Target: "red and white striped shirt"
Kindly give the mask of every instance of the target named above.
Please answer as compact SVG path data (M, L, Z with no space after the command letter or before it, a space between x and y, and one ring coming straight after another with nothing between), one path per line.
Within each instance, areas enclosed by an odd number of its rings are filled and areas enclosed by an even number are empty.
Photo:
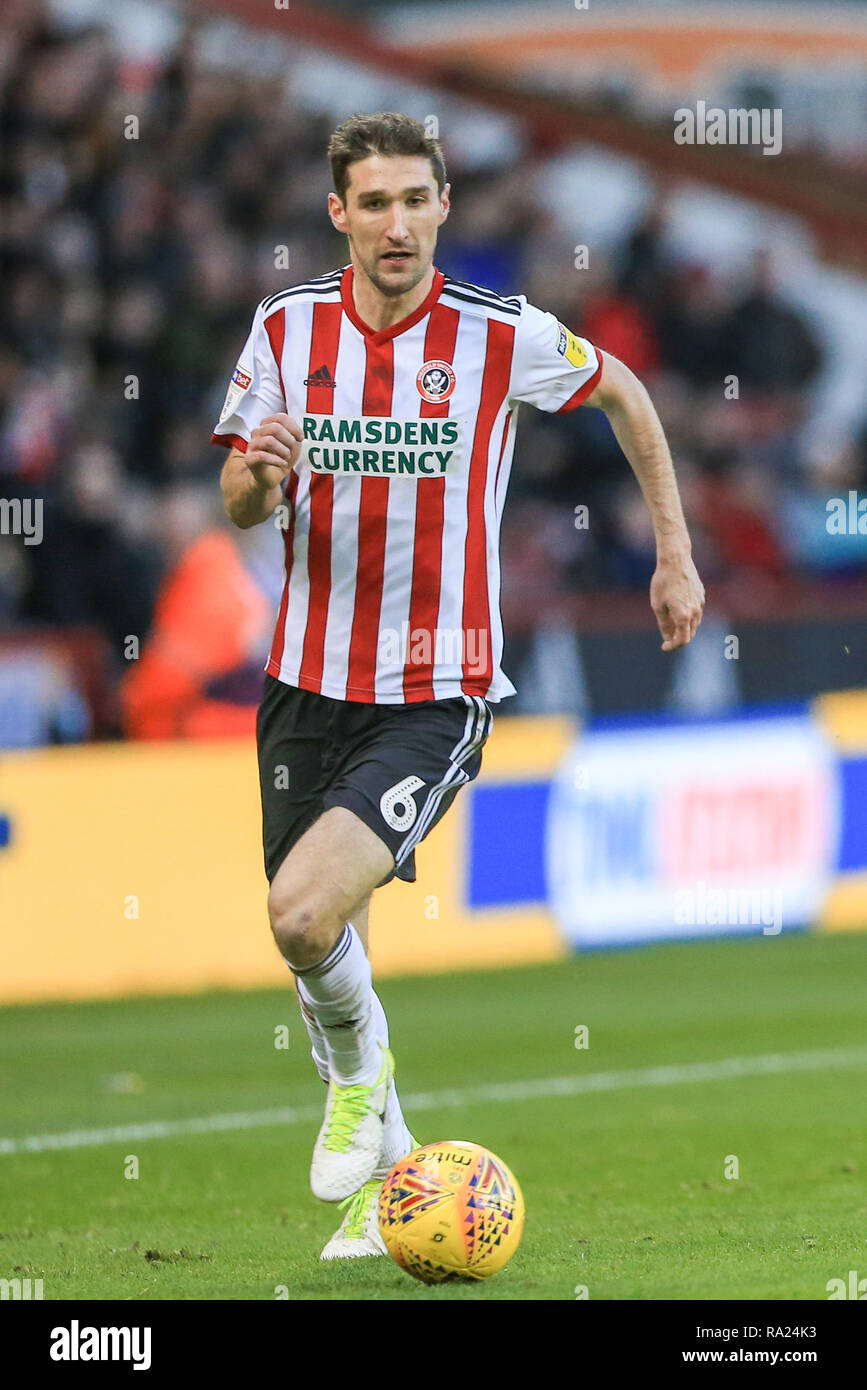
M573 410L594 390L601 372L602 353L521 296L507 297L445 276L437 269L426 301L401 321L376 332L361 320L353 303L351 265L270 296L259 305L212 441L246 450L252 431L267 415L285 411L304 428L305 447L285 486L285 503L275 515L285 530L285 580L267 672L287 683L337 699L390 704L477 694L495 703L516 690L500 667L503 643L500 603L499 533L512 459L519 402L560 414Z

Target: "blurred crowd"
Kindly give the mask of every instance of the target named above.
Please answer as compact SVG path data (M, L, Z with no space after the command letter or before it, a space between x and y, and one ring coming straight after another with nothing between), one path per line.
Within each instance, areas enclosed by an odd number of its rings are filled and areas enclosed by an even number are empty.
M43 498L45 542L29 547L0 534L0 633L37 627L93 629L101 634L115 682L124 674L129 635L146 644L164 588L196 538L222 526L217 478L224 455L207 442L256 304L265 295L346 262L347 249L326 218L328 116L299 105L286 78L207 68L198 58L197 23L188 22L174 48L153 72L131 65L101 27L59 30L40 3L12 3L0 16L0 272L5 291L0 330L0 498ZM638 225L578 268L551 211L534 193L534 157L484 173L450 163L454 210L440 237L437 265L449 273L528 298L624 361L645 380L667 428L705 582L735 582L770 597L809 574L862 572L864 547L832 545L824 527L824 498L865 484L867 455L863 438L821 457L804 448L802 427L827 353L810 324L780 296L768 259L759 256L743 283L721 283L697 247L692 261L666 252L664 193ZM503 538L506 604L538 613L573 593L647 589L654 553L645 508L604 416L590 409L555 419L523 411ZM251 540L245 564L269 570ZM589 526L576 525L576 506L588 507ZM261 587L280 592L278 572ZM288 269L274 268L281 247Z

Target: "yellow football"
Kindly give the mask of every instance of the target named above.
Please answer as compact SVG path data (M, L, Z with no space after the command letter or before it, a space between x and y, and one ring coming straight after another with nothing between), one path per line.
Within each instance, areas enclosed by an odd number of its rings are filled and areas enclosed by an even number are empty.
M426 1283L483 1280L502 1268L516 1251L523 1229L525 1209L520 1187L508 1166L488 1149L472 1142L450 1140L419 1147L393 1166L383 1184L379 1206L380 1231L389 1253L406 1272Z

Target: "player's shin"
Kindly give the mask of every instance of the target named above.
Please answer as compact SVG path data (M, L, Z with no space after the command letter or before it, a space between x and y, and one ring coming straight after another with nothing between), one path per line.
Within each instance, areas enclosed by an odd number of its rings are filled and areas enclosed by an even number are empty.
M321 1079L327 1083L330 1078L327 1050L324 1036L310 1005L303 997L299 989L298 995L300 1010L311 1043L311 1055L317 1071Z
M393 1079L388 1094L384 1119L384 1129L381 1159L374 1176L384 1178L392 1166L401 1158L409 1154L416 1145L405 1120ZM383 1006L377 994L373 992L374 1014L376 1020L378 1034L388 1046L389 1040L389 1029Z
M318 965L298 970L287 961L296 974L300 999L313 1015L324 1043L331 1080L342 1087L358 1084L369 1086L376 1084L382 1068L382 1049L386 1040L379 1038L370 965L360 938L351 924L347 924L331 951Z

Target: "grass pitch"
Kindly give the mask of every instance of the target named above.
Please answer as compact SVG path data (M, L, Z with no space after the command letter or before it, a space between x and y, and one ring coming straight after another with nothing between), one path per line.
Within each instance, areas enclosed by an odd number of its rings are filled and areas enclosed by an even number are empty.
M42 1278L44 1298L136 1300L289 1299L572 1300L583 1286L591 1300L726 1299L825 1300L827 1280L867 1271L867 1043L864 1020L867 935L764 937L591 955L548 966L381 982L407 1113L417 1139L471 1138L492 1148L515 1169L528 1205L524 1239L510 1266L486 1284L425 1287L385 1258L325 1264L317 1258L340 1214L310 1196L306 1174L325 1091L312 1070L293 990L0 1010L5 1080L0 1097L0 1135L11 1140L39 1137L32 1149L0 1148L0 1278ZM589 1048L575 1048L577 1025L589 1028ZM289 1050L275 1046L281 1025L289 1026ZM161 1122L157 1135L127 1127Z

